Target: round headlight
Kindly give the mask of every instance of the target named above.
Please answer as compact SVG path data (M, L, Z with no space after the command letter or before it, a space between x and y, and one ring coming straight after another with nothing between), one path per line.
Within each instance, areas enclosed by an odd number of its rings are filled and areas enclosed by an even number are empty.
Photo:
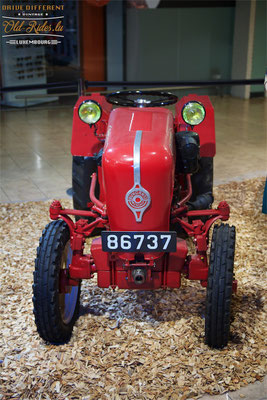
M79 108L79 116L82 121L88 124L95 124L101 117L101 109L98 103L90 100L82 103Z
M194 101L187 103L183 108L182 112L182 116L185 122L190 125L197 125L201 123L204 120L205 116L205 110L204 106L200 103L195 101Z

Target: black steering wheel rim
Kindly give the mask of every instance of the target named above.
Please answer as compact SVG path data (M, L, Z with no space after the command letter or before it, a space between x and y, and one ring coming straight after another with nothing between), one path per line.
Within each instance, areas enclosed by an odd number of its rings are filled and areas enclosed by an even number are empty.
M107 95L106 94L106 98L108 102L114 105L128 107L136 107L140 108L149 107L158 107L170 105L176 103L178 99L175 95L169 92L148 90L150 91L132 90L126 91L117 91ZM131 99L130 96L138 96L137 99ZM149 97L155 98L155 99L150 100ZM147 101L145 97L148 97Z

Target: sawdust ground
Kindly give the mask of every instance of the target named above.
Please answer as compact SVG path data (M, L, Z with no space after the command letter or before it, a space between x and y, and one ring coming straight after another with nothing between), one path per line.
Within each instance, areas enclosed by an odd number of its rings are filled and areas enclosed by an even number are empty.
M83 283L82 297L80 313L71 341L67 345L57 346L47 345L41 340L36 332L32 311L32 273L38 240L43 228L48 221L48 202L33 202L1 205L1 339L0 368L1 374L0 399L7 399L179 399L196 398L205 393L215 394L237 389L262 378L266 372L266 340L267 336L265 299L266 271L266 216L261 213L264 178L226 184L215 188L215 204L224 199L231 204L231 223L237 226L237 239L235 269L238 282L238 291L233 300L233 312L230 345L224 350L211 350L203 343L205 290L199 283L183 280L181 290L129 291L96 288L95 281ZM71 206L70 202L64 201L64 206Z

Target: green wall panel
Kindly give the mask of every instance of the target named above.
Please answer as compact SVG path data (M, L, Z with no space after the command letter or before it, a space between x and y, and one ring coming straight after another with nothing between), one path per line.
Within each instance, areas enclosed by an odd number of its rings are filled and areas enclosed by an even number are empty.
M233 28L234 28L234 7L216 8L180 8L144 10L132 9L127 10L127 67L127 80L210 80L215 73L219 73L222 79L229 79L231 75Z
M267 20L267 8L265 0L257 0L256 7L255 25L254 36L253 61L252 59L252 71L251 78L263 78L266 70L267 64L267 32L266 28ZM251 92L264 92L264 85L251 85Z

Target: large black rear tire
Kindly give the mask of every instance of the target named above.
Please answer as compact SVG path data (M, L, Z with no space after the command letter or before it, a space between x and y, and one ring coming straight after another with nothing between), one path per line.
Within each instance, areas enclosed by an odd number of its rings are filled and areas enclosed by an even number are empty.
M91 175L95 172L97 172L97 167L98 165L95 157L90 157L74 156L72 166L72 178L73 200L73 205L74 209L79 210L90 210L87 205L91 200L89 194L91 183ZM75 216L75 220L77 221L82 218L88 219L89 224L95 220L93 217L85 217ZM95 194L98 199L99 197L100 189L98 179L96 183ZM94 228L92 235L100 235L103 229L99 228Z
M227 224L224 224L214 227L212 239L211 243L209 271L208 280L206 300L205 333L205 341L211 348L222 348L227 345L229 339L230 325L230 318L232 291L233 279L233 272L235 245L235 227Z
M212 207L213 199L213 157L202 157L199 161L199 169L196 173L191 175L192 189L192 195L190 199L187 203L189 210L197 210L208 209ZM201 219L204 224L209 217L198 217L194 219ZM189 218L189 223L193 220Z
M61 344L67 342L71 336L74 324L78 316L80 295L80 282L78 286L70 286L66 287L66 292L60 293L60 280L66 276L68 271L64 271L68 268L72 258L72 252L70 246L70 236L69 229L66 223L61 220L56 220L48 224L44 230L37 251L37 256L35 262L34 280L33 289L33 300L35 321L39 335L45 340L53 344Z
M74 209L79 210L89 210L87 204L91 201L89 196L89 192L91 183L91 175L95 172L97 172L97 164L94 157L90 157L74 156L72 166L72 179L73 199L73 203ZM96 190L96 196L99 197L99 185L97 181ZM92 217L87 217L88 221L91 222L94 220ZM82 217L76 216L76 221Z

